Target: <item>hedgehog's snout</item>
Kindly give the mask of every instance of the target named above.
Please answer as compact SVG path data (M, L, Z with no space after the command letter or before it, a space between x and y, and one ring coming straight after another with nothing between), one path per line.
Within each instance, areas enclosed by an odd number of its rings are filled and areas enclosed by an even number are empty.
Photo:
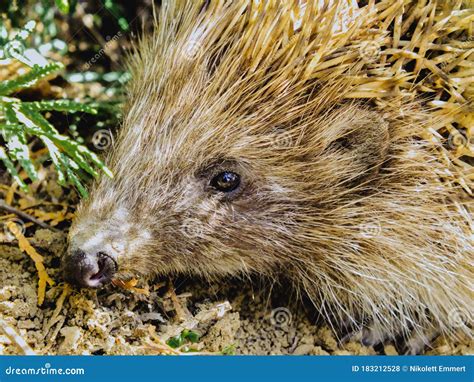
M67 282L82 287L97 288L103 286L111 281L113 276L117 270L117 264L113 257L104 252L88 253L80 249L75 249L67 256L64 262L63 269L64 277Z

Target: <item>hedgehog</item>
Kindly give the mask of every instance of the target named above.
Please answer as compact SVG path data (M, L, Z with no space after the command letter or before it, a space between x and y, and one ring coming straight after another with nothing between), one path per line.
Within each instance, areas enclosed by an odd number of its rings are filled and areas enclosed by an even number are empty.
M187 275L211 280L229 277L281 279L306 297L339 334L349 327L351 333L362 333L363 343L373 345L403 337L408 353L418 353L437 335L453 338L461 334L471 336L473 261L472 215L459 187L444 179L445 166L440 160L439 145L426 137L426 131L446 122L432 113L424 100L405 98L401 92L389 92L400 81L398 77L380 79L384 102L375 102L369 94L376 89L368 84L385 63L377 64L388 35L376 26L377 7L371 2L365 6L343 1L164 1L156 11L154 32L141 36L128 60L131 77L122 125L106 160L115 177L102 177L92 185L90 197L79 204L69 235L69 248L63 260L65 280L82 287L102 287L115 278Z

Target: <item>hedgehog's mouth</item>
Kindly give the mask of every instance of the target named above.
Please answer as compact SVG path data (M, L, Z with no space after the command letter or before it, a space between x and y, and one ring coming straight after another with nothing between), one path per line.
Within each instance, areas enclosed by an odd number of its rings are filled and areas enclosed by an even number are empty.
M97 283L102 285L112 280L112 276L118 271L118 265L116 261L109 255L100 251L97 255L98 259L97 262L98 268L98 272L89 277L93 283Z
M81 250L74 250L66 257L63 266L63 271L65 279L70 283L81 287L96 288L101 287L111 282L114 275L118 270L118 265L115 259L111 256L103 252L91 253L87 253Z

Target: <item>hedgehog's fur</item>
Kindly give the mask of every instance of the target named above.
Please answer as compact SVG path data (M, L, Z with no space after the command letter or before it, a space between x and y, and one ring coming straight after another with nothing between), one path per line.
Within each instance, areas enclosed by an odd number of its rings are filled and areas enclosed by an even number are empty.
M286 274L299 290L303 290L333 325L369 326L383 338L435 331L452 337L457 329L470 333L469 323L457 322L458 315L472 316L472 257L474 252L471 213L457 199L457 187L439 179L444 172L435 143L422 140L427 127L435 129L442 121L432 116L422 103L393 97L381 108L365 100L350 100L361 93L361 72L368 63L359 59L361 41L383 41L385 34L375 28L370 6L359 9L333 1L325 7L308 3L304 12L292 1L242 1L207 2L165 1L158 12L155 34L143 37L130 61L132 76L128 105L120 133L108 163L115 179L102 178L94 187L90 199L82 203L71 231L71 248L79 248L86 242L117 257L121 275L184 273L213 278L217 276L257 274L273 277ZM212 175L223 169L240 172L244 185L241 193L230 197L213 192L207 185ZM397 77L385 80L384 92L396 85Z

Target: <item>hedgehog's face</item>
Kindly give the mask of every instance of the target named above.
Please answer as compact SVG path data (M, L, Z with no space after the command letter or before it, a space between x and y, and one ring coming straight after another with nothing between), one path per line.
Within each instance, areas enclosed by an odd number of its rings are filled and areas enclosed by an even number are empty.
M126 173L116 170L115 179L103 179L96 189L92 191L90 200L82 203L70 232L70 249L65 260L65 268L68 280L84 286L94 287L104 285L118 270L118 276L128 277L134 274L193 273L205 276L231 274L241 271L271 271L290 244L292 219L295 213L295 204L290 195L291 191L285 183L284 167L270 155L260 163L248 153L240 152L238 142L218 144L217 140L212 143L198 142L158 158L147 152L141 155L149 155L149 168L139 172L131 169ZM177 143L168 141L159 143L172 146ZM281 247L275 258L275 246ZM257 139L249 145L259 145ZM266 150L262 146L260 154Z
M291 57L284 57L277 53L253 51L255 62L248 58L248 36L245 28L240 30L248 22L234 23L242 14L242 5L237 1L234 7L221 7L228 17L204 18L200 4L192 10L202 22L180 32L184 20L195 20L190 14L177 23L174 15L165 16L157 34L143 40L133 60L128 106L118 141L108 165L114 174L114 179L103 178L92 190L90 199L82 203L70 232L70 247L64 263L68 279L84 286L100 286L114 275L181 273L192 273L205 276L254 272L269 274L296 266L305 267L304 257L331 256L330 242L336 225L344 218L344 205L353 204L352 194L364 192L364 186L376 173L386 154L388 142L388 129L378 114L356 105L342 102L341 84L335 80L333 85L313 82L299 60L295 61L293 49L284 49ZM227 31L226 19L239 30L234 37L224 38L215 31ZM273 39L264 28L257 41ZM197 52L189 52L189 45L197 47ZM281 66L287 61L292 61L284 71ZM284 28L277 27L272 33L280 33ZM175 7L164 7L164 12L172 11ZM230 29L226 36L234 36Z
M103 179L92 192L91 199L81 205L70 233L70 250L64 263L68 280L84 286L98 287L111 279L113 275L127 277L137 274L191 273L206 276L254 272L270 274L284 267L301 254L319 251L313 242L330 211L337 207L338 194L345 194L378 165L385 147L386 131L366 110L349 106L340 108L313 123L276 129L272 126L254 128L248 119L249 128L236 126L234 130L199 128L185 128L138 140L132 136L140 129L128 129L115 151L114 179ZM330 134L321 134L318 126L326 126L330 119L332 127Z

